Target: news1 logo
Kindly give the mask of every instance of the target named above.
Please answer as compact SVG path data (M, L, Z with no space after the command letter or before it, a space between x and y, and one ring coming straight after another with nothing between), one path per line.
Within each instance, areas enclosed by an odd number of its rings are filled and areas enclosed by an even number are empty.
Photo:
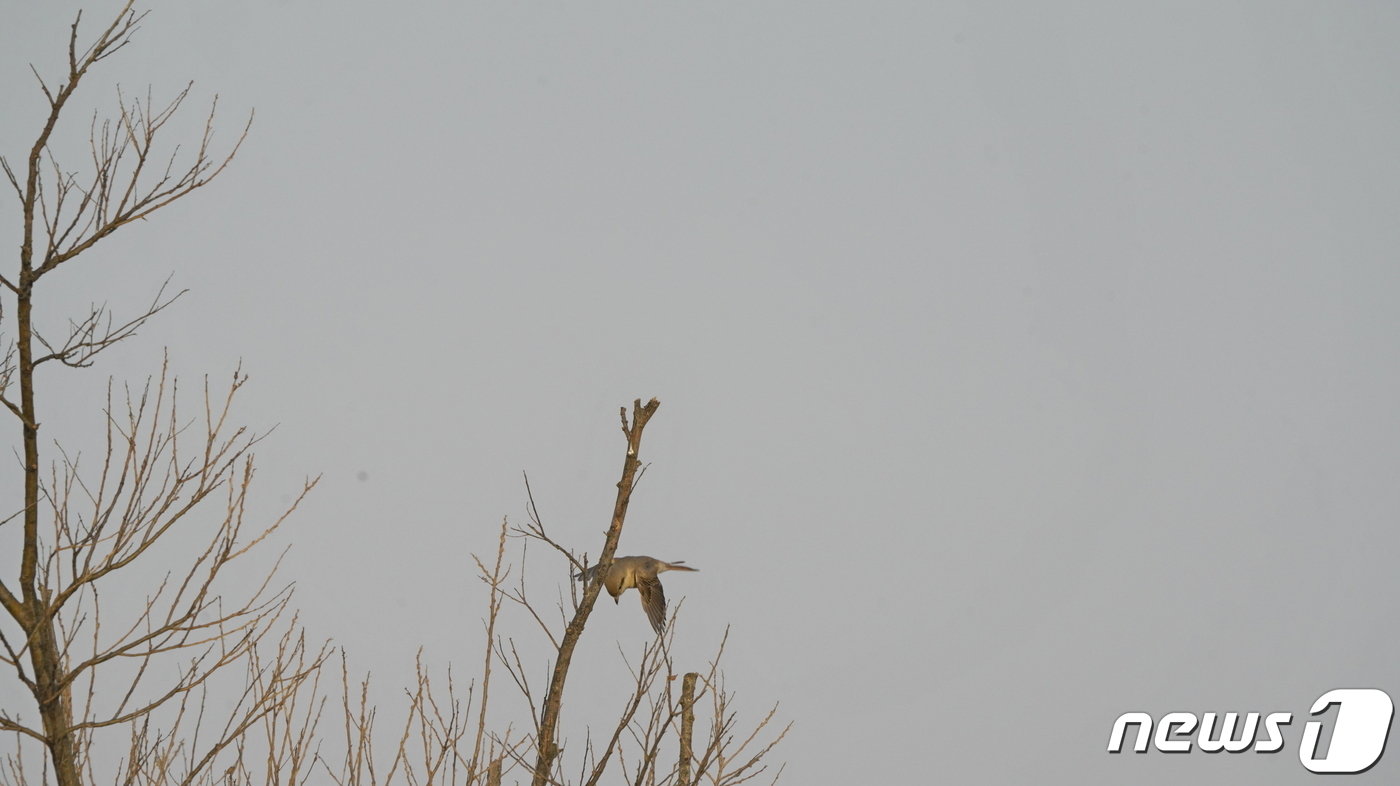
M1149 739L1159 752L1188 754L1192 749L1192 732L1196 731L1195 742L1201 751L1209 753L1278 752L1285 744L1281 728L1292 723L1292 713L1276 712L1263 716L1261 741L1261 712L1247 712L1241 726L1239 713L1230 712L1221 717L1215 713L1170 712L1163 715L1155 724L1151 715L1141 712L1125 712L1115 720L1107 747L1110 753L1121 753L1129 727L1137 727L1132 749L1136 753L1147 752ZM1302 766L1314 773L1351 774L1364 772L1378 762L1384 752L1394 712L1392 700L1384 690L1369 689L1336 689L1326 692L1313 703L1309 714L1317 717L1336 704L1337 711L1326 752L1319 756L1318 751L1324 722L1310 721L1305 725L1298 754Z

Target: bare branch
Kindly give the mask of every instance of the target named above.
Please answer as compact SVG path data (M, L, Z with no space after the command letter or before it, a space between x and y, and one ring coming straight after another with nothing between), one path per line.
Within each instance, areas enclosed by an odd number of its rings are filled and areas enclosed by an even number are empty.
M629 426L625 407L621 410L622 427L628 445L612 519L599 560L600 569L586 588L581 602L566 630L558 651L550 684L545 697L545 705L536 740L537 747L532 786L546 786L559 748L555 736L566 681L573 653L602 585L602 578L611 565L622 531L633 485L639 464L638 455L644 427L661 404L654 397L644 407L639 399L634 402L633 423Z
M70 321L68 335L61 347L55 348L35 332L35 336L50 352L33 360L35 367L54 359L69 367L89 367L98 353L114 344L131 337L150 319L171 305L189 290L182 290L167 298L165 291L169 283L168 279L161 286L150 304L137 316L119 325L114 325L105 305L92 305L87 317L78 322Z

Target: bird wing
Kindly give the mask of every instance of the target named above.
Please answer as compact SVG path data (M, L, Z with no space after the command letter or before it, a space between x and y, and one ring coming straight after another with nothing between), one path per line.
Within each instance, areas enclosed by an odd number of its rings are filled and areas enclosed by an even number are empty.
M660 580L654 576L639 578L636 585L639 593L641 603L655 631L659 634L664 630L666 611L666 602L663 589Z

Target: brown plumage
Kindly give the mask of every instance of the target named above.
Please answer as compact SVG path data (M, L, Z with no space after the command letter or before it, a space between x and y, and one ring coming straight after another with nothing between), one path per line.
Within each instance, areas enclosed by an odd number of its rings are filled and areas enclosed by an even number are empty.
M642 605L655 631L659 634L665 628L666 600L658 575L668 570L693 571L699 570L686 566L683 561L670 563L646 556L627 556L615 558L603 581L605 587L616 603L624 590L635 587L638 591ZM573 576L590 582L594 577L598 566L595 565Z

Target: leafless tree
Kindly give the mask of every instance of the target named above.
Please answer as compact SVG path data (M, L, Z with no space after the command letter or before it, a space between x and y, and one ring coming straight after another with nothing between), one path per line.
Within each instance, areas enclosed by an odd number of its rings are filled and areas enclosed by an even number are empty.
M704 675L689 673L686 680L704 679L702 691L680 698L673 691L677 674L671 651L679 603L669 626L628 665L634 683L611 713L615 719L596 742L590 733L577 760L578 778L570 782L559 759L558 724L571 661L621 538L631 497L646 468L640 459L643 430L660 406L655 398L646 403L634 401L630 421L625 407L620 413L626 451L612 516L597 563L599 567L580 595L571 583L568 609L559 607L565 629L558 635L539 602L533 599L523 578L524 549L521 556L522 576L514 588L494 588L527 612L555 651L542 704L537 706L530 674L511 639L498 639L497 656L528 703L535 722L529 745L530 755L517 754L515 760L530 776L532 785L575 783L595 786L614 764L627 782L635 784L738 784L766 772L768 753L785 737L790 726L772 729L777 707L736 741L737 717L732 708L733 696L724 690L720 665L723 641ZM513 531L529 542L539 542L563 559L565 571L582 573L588 559L559 543L547 532L526 481L529 523ZM710 700L712 712L708 719L709 738L698 755L691 750L695 700ZM663 746L674 743L680 755L677 759L663 758ZM685 713L691 712L691 724L683 723ZM755 750L758 739L771 735Z
M220 174L236 154L248 127L221 154L214 151L215 113L211 107L196 147L183 155L162 134L190 95L188 87L165 104L120 94L113 118L91 126L89 149L73 170L51 144L73 96L96 65L129 44L143 17L128 5L85 45L79 13L68 36L66 72L53 81L33 72L49 109L26 157L0 161L20 206L22 238L17 270L0 274L0 284L13 304L3 325L9 337L0 369L0 398L20 431L23 504L2 526L21 526L19 559L0 572L0 662L33 704L0 709L0 731L15 733L16 747L0 770L0 780L73 786L96 779L94 747L99 733L127 744L114 747L119 783L212 783L219 764L233 761L253 728L285 711L313 678L326 653L305 643L288 608L289 589L273 585L270 572L244 598L224 598L221 577L240 572L249 552L280 525L285 515L262 527L244 523L258 434L230 423L230 405L246 378L240 371L218 390L206 380L195 413L181 411L176 383L166 369L143 385L107 389L105 449L92 464L58 446L41 451L42 407L35 389L36 374L45 366L87 367L102 351L127 338L180 296L162 290L131 318L115 318L104 303L73 319L42 313L42 294L50 277L117 231L200 189ZM151 564L175 531L199 544L175 570ZM232 710L217 716L206 702L209 689L227 673L239 677ZM274 755L306 758L285 748Z
M322 759L326 769L340 786L385 786L400 782L498 786L506 776L532 783L588 786L621 780L635 786L736 786L768 772L770 754L790 728L776 724L776 706L755 723L741 724L733 694L726 690L720 666L725 640L703 670L683 675L691 689L676 693L678 670L671 648L681 604L677 604L667 629L631 656L619 647L632 681L611 706L588 708L583 745L571 752L558 740L565 688L585 623L602 585L596 579L582 589L570 581L567 599L560 596L557 582L527 574L532 543L544 545L559 567L548 575L566 578L586 567L587 559L552 538L539 514L527 479L528 523L518 528L502 521L494 560L476 559L479 579L488 590L484 622L487 646L478 676L463 693L450 674L436 686L420 662L415 685L406 692L407 716L394 738L380 743L366 681L356 684L344 673L344 760ZM646 467L639 460L642 430L660 405L654 400L621 412L626 452L611 523L606 533L600 563L611 561L621 536L630 497ZM522 727L501 720L512 716L496 702L502 694L492 681L502 670L525 708ZM536 667L541 645L550 655L543 676ZM521 542L518 558L506 559L510 539Z

